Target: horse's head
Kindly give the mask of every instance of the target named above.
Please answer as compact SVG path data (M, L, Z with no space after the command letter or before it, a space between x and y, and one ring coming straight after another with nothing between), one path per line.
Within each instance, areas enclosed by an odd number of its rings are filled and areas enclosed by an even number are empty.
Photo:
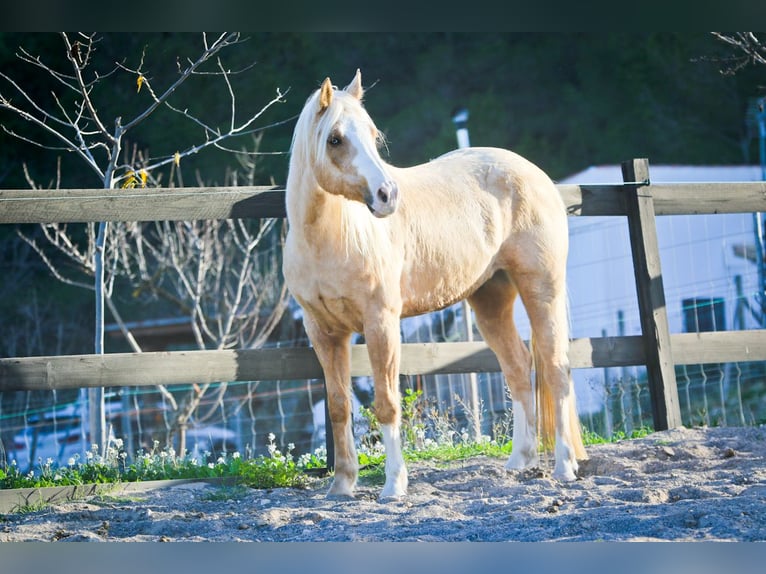
M321 86L308 100L296 125L293 144L294 158L298 147L304 145L304 160L309 162L315 178L319 185L328 192L364 203L375 217L385 217L392 214L397 209L399 191L396 182L388 175L386 164L379 155L378 146L382 141L382 137L361 102L363 93L359 70L349 85L342 90L334 89L328 77Z

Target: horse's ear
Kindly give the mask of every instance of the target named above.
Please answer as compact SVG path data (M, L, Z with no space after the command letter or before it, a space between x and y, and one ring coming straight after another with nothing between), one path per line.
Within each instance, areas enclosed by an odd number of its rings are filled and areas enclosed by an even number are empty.
M319 101L319 113L323 112L331 104L333 95L333 88L329 77L324 80L321 86L320 90Z
M344 92L345 91L360 101L362 99L364 92L362 85L361 77L361 73L358 68L353 79L349 85L344 88Z

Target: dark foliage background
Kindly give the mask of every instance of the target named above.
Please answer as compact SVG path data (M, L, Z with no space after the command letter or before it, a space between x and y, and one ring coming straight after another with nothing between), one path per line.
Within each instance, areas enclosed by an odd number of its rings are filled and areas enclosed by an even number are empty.
M506 147L523 154L558 179L592 165L617 162L634 157L648 157L651 163L725 164L758 162L756 133L746 114L754 97L765 95L763 71L749 67L733 75L721 74L728 48L707 33L308 33L260 33L244 34L249 40L222 55L227 68L245 70L232 78L239 112L243 117L259 110L277 91L289 89L285 103L268 110L260 124L285 123L266 130L259 151L279 153L260 157L256 179L259 184L284 183L293 121L310 92L327 76L342 88L361 67L369 112L388 139L388 161L398 165L409 165L429 160L457 146L450 113L459 105L469 108L471 145ZM202 43L197 33L105 33L98 45L97 64L106 73L119 61L135 67L143 54L148 76L155 86L170 84L177 71L177 62L200 52ZM61 159L62 187L98 187L101 182L70 154L42 149L17 140L3 131L0 135L0 188L26 188L23 164L41 186L51 185ZM16 58L20 45L46 62L66 67L62 41L56 34L0 33L0 68L42 102L52 107L51 91L62 91L48 75ZM171 154L201 139L201 128L175 114L160 111L133 133L129 143L155 157ZM86 291L59 287L43 267L26 256L23 284L29 286L7 294L0 310L6 323L20 307L13 296L26 300L34 293L42 310L51 297L60 302L91 297ZM214 123L227 121L230 102L220 78L201 76L184 85L172 102ZM100 111L105 118L128 117L147 104L148 93L136 91L135 78L120 73L104 81L94 99L102 102ZM184 185L223 184L227 173L239 166L234 155L212 149L183 160ZM8 270L17 248L12 227L1 226L0 239L3 266ZM6 128L40 137L29 124L7 112L0 112L0 123ZM91 344L87 326L82 338L67 337L68 351L90 352ZM244 138L231 147L251 147L251 140ZM57 351L44 345L35 354Z

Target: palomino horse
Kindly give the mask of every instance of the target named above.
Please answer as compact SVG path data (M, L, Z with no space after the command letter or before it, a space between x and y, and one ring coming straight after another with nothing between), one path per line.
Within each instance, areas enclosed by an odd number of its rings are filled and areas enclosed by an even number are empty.
M513 399L513 449L505 468L521 469L538 464L538 421L545 446L555 441L554 478L574 481L579 459L586 459L568 361L568 322L565 281L568 240L567 215L558 191L543 171L517 154L500 149L471 148L454 151L422 165L402 169L385 163L377 153L382 137L363 106L360 71L343 91L334 88L328 78L307 100L294 130L286 193L289 228L284 251L283 271L289 290L303 308L305 328L324 371L335 450L335 473L329 496L351 497L358 475L358 461L352 434L350 368L350 338L353 332L364 334L374 375L374 404L384 440L386 481L380 497L400 497L407 493L407 475L400 442L400 318L438 310L468 297L481 333L499 360ZM513 324L513 303L519 294L533 327L531 355ZM536 397L531 382L531 366L536 369Z

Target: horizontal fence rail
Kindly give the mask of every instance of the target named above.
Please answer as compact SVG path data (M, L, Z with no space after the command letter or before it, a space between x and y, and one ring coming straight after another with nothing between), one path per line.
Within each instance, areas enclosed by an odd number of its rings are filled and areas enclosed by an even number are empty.
M112 386L145 386L244 381L268 381L322 378L323 374L313 349L306 347L284 347L268 349L205 351L187 351L11 358L0 359L0 390L55 390ZM449 342L445 343L411 343L402 345L401 375L450 374L478 372L496 372L500 370L496 357L484 342ZM678 365L766 360L766 330L675 334L671 336L673 360ZM572 340L569 355L572 368L617 367L646 364L646 357L641 336L582 338ZM366 345L353 345L351 355L351 376L372 376Z
M142 188L115 190L0 190L0 223L56 223L115 221L142 221L285 217L284 189L279 187L196 187L192 188ZM766 182L748 182L744 183L693 183L653 184L649 186L657 215L743 213L766 211ZM562 184L557 187L571 216L595 216L628 215L624 185L584 185Z

